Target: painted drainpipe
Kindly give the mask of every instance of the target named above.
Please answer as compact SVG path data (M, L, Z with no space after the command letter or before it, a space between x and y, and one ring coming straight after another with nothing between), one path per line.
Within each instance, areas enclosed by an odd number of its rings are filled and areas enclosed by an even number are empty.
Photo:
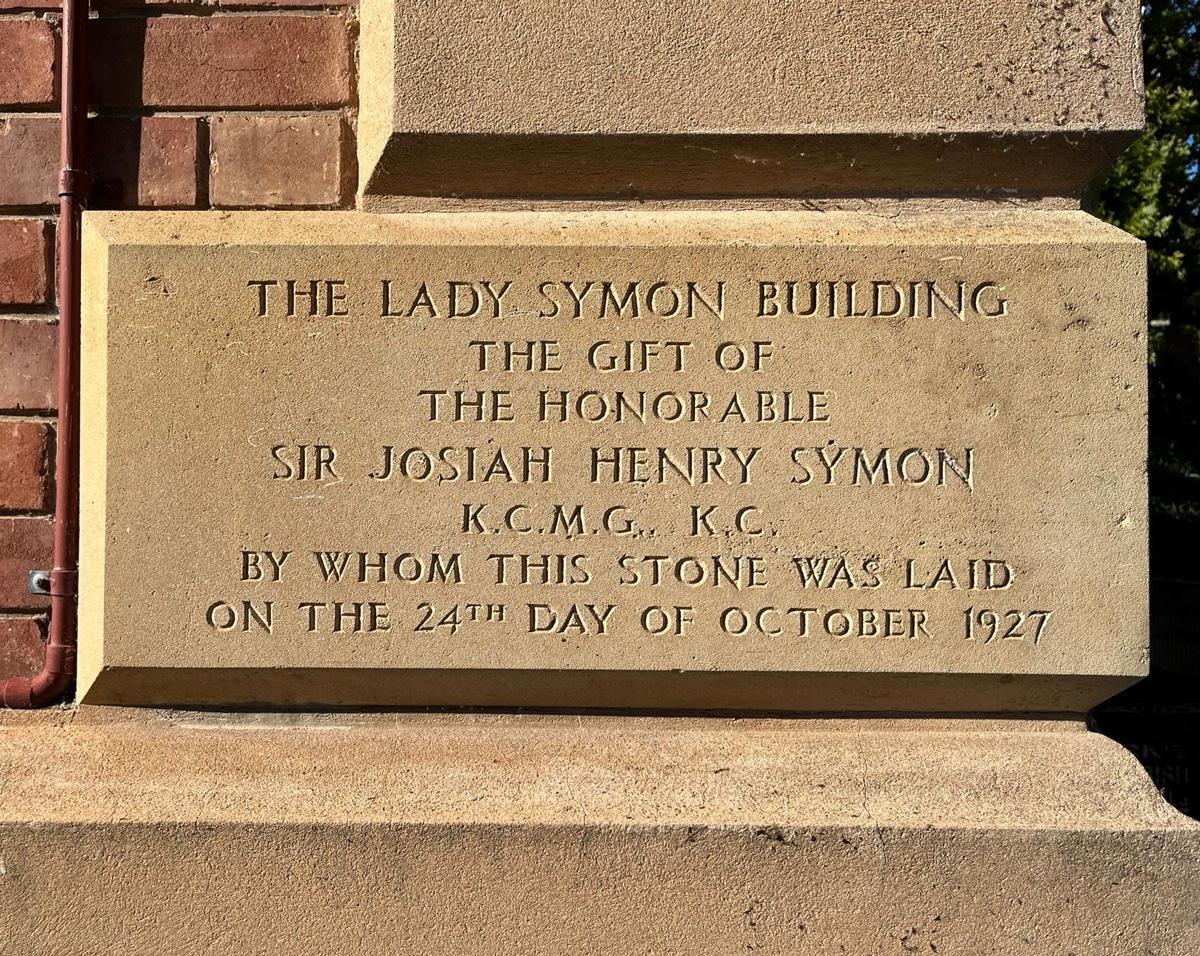
M75 674L77 614L79 462L79 367L81 294L80 217L87 190L86 157L86 84L84 52L89 7L88 0L63 0L61 70L61 150L57 236L57 294L60 312L58 342L58 407L56 439L53 567L48 577L51 600L49 641L42 670L32 678L11 678L0 682L0 701L9 708L34 708L55 702L69 686Z

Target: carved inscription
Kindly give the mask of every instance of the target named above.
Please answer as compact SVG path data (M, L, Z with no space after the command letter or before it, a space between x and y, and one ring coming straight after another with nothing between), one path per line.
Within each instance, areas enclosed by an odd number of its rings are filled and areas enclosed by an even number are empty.
M935 440L892 432L859 442L846 439L876 431L857 418L847 397L872 386L823 374L821 358L805 353L805 331L814 323L919 323L925 326L1008 323L1015 311L1004 283L995 278L878 277L800 279L494 277L407 279L257 275L245 280L246 320L301 336L327 322L411 327L444 361L375 386L399 392L405 421L372 423L370 443L313 427L301 439L276 434L246 446L257 484L299 501L354 494L412 495L438 546L388 530L389 540L325 541L318 548L285 542L225 554L226 571L239 583L205 601L204 625L218 634L406 635L523 634L535 638L684 640L700 632L725 640L869 644L879 655L915 643L958 643L982 654L1033 652L1054 638L1054 610L1010 598L1026 571L1000 551L954 548L932 553L917 539L910 552L813 547L795 517L823 494L932 496L952 507L987 492L997 463L974 441L970 426L949 421ZM273 596L284 583L313 592L298 602Z
M82 443L79 695L85 702L158 705L443 706L858 712L1082 712L1145 672L1145 381L1144 250L1133 240L1075 210L879 214L581 210L524 212L91 215L86 226Z

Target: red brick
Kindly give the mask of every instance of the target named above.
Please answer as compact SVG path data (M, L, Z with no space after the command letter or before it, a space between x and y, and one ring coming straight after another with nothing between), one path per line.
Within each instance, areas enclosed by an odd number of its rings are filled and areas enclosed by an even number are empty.
M56 37L48 22L40 19L0 19L0 106L37 106L53 104L56 94L55 70L56 52Z
M343 105L350 97L350 50L348 22L342 16L173 16L144 19L103 19L91 21L93 49L107 51L107 57L91 57L94 104L102 106L144 106L186 108L229 108Z
M9 420L0 422L0 510L37 511L49 508L52 504L54 435L50 425L36 421Z
M334 0L334 2L325 2L325 0L216 0L216 6L224 8L251 7L310 7L323 6L356 8L359 0ZM155 2L162 2L162 0L155 0Z
M271 206L335 206L343 200L347 155L344 123L336 113L304 116L219 116L211 120L210 135L211 176L209 191L212 205L224 207Z
M27 575L30 570L50 569L53 558L53 521L48 518L0 518L0 609L9 610L38 609L49 605L49 597L29 594L27 587Z
M63 8L61 0L0 0L0 12L8 13L18 11L38 11L42 10L59 11Z
M50 322L35 320L0 319L0 410L50 410L56 407L56 385L58 325Z
M57 203L57 186L59 159L59 122L56 115L0 117L0 207L34 207Z
M50 300L53 256L50 223L39 219L0 219L0 304L11 305L15 304L26 305L43 304Z
M337 7L354 8L358 6L357 0L94 0L93 7L103 9L118 9L147 8L157 12L180 8L226 9L251 7L260 8L292 8ZM3 9L4 0L0 0L0 9Z
M41 670L45 657L46 625L43 619L31 617L0 617L0 680L15 677L32 677Z
M104 118L92 120L89 130L93 158L93 188L90 205L96 208L162 207L194 207L198 201L197 172L198 119L168 115L126 119Z

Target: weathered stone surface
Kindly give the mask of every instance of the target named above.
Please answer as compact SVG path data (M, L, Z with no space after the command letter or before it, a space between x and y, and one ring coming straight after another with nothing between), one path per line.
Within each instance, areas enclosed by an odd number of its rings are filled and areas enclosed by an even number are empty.
M1056 166L1055 195L1078 194L1088 179L1142 123L1139 10L1136 0L1090 0L1066 5L1045 0L1008 0L987 4L882 0L831 7L822 0L704 0L648 7L634 0L604 4L519 0L486 17L461 0L363 0L361 45L360 180L367 195L579 196L590 183L593 196L765 196L962 195L954 168L971 148L979 152L971 194L1036 195Z
M6 874L0 882L0 914L23 954L149 952L173 956L211 950L304 956L321 953L547 954L581 953L716 956L747 949L780 953L967 953L977 956L1150 953L1189 956L1200 948L1195 889L1200 875L1200 827L1165 805L1128 751L1072 722L800 721L412 715L105 715L80 712L4 717L0 822Z
M81 691L87 701L132 703L437 704L889 710L1083 710L1145 672L1144 251L1136 241L1078 212L884 218L845 214L551 214L382 217L314 214L92 216L86 226L84 522ZM291 552L278 582L265 553Z

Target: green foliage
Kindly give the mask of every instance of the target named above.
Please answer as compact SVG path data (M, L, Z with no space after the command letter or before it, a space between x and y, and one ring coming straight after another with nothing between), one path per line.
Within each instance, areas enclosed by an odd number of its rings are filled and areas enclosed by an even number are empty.
M1170 523L1175 533L1200 530L1200 176L1200 0L1150 0L1143 5L1147 130L1119 159L1097 191L1092 208L1097 215L1147 241L1149 261L1150 335L1150 477L1152 510L1156 518Z

